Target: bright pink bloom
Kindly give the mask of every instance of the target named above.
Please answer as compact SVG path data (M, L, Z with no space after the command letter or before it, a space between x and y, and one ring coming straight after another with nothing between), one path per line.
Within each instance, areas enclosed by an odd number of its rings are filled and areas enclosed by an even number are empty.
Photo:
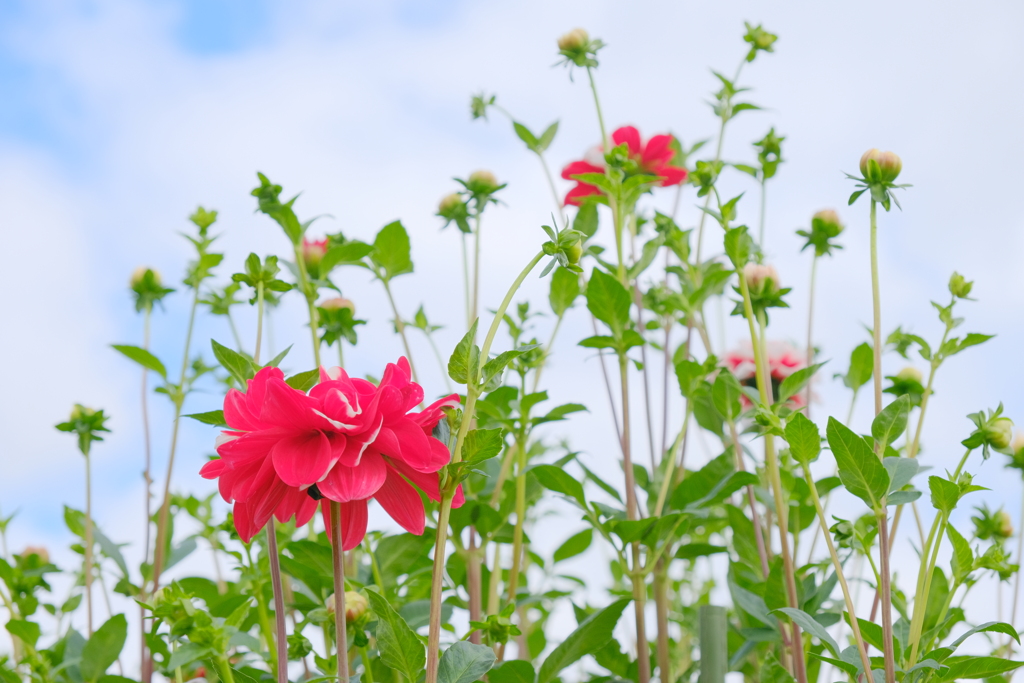
M644 145L637 129L631 126L626 126L615 130L611 137L614 147L626 143L631 158L636 162L642 173L661 177L657 185L664 186L678 185L685 181L689 172L685 168L671 165L676 152L670 147L674 136L666 134L653 136ZM584 197L601 194L597 187L577 180L574 176L586 173L605 173L604 151L600 145L588 151L584 159L570 163L562 171L562 178L569 180L576 180L577 185L566 194L565 204L579 205Z
M426 512L414 485L435 501L440 498L437 472L450 461L447 446L429 435L443 416L442 407L459 403L457 395L447 396L418 413L408 412L423 400L423 388L411 381L408 361L402 357L397 364L388 364L379 385L348 376L342 368L321 369L321 380L308 395L287 385L280 369L264 368L249 382L246 394L232 388L225 397L224 416L230 429L222 433L216 445L220 458L207 463L200 472L206 479L218 478L221 497L234 504L235 525L240 536L247 542L274 516L283 522L295 515L297 524L307 523L315 513L319 496L342 503L343 548L356 547L366 533L367 500L374 497L395 521L412 533L423 533ZM463 503L461 488L452 503L456 507Z
M769 367L773 390L773 396L777 397L781 382L795 372L806 367L806 354L801 350L786 342L772 341L767 344ZM756 369L752 347L749 342L744 342L740 347L729 352L722 359L724 365L734 374L741 384L756 388ZM789 402L795 407L800 407L806 404L806 392L802 391L792 397ZM741 400L748 408L751 402L743 395Z

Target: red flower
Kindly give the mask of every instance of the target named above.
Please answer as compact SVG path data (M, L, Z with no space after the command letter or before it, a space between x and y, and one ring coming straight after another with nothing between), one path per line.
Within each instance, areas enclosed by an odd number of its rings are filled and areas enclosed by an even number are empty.
M675 152L671 146L674 136L665 134L651 137L644 146L637 128L630 126L626 126L618 129L610 136L615 147L626 143L630 158L634 160L642 173L661 177L657 185L664 186L676 185L685 182L688 172L685 168L671 165ZM570 163L562 171L562 178L569 180L576 180L577 184L565 197L565 204L579 205L584 197L601 194L601 190L595 186L575 179L574 176L586 173L605 173L605 165L602 146L590 149L584 159Z
M806 355L799 349L785 342L774 341L767 344L769 368L774 397L778 398L778 391L782 381L798 370L806 367ZM749 342L744 342L740 347L727 353L723 358L723 364L734 374L741 384L756 388L756 367L752 347ZM805 405L806 392L800 391L788 400L795 408ZM746 396L742 394L741 399L745 407L751 405Z
M220 458L207 463L200 472L206 479L218 478L221 497L234 504L235 529L246 543L275 515L281 522L295 516L297 525L306 524L315 513L320 496L342 503L343 547L347 550L359 544L366 532L368 498L375 498L395 521L411 533L422 534L426 515L415 485L433 500L440 500L437 472L450 461L447 446L429 435L443 416L442 407L458 403L457 395L447 396L418 413L407 412L422 402L423 388L411 381L409 364L404 357L396 364L389 364L379 385L348 376L342 368L321 369L321 380L308 395L285 384L282 371L264 367L248 385L248 391L229 390L224 403L224 417L230 429L222 433L216 445ZM463 502L461 488L452 503L456 507Z

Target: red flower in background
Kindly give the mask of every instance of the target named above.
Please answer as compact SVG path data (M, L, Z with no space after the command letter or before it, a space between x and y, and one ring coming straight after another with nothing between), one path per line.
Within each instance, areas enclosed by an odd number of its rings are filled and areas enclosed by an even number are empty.
M328 241L326 238L319 240L311 240L303 238L301 249L301 254L305 263L309 266L317 266L322 260L328 249L327 245Z
M769 368L774 397L778 398L778 392L781 382L795 372L806 367L806 354L794 346L786 342L772 341L767 344ZM744 342L740 347L729 352L722 359L723 363L735 376L742 385L756 387L756 369L752 346L749 342ZM788 401L795 407L800 407L806 404L806 392L800 391ZM740 396L744 406L750 407L750 401L744 396Z
M307 394L286 385L282 371L264 367L248 385L247 393L232 389L225 398L224 415L229 428L217 440L219 459L208 462L200 472L206 479L218 478L221 497L234 504L235 527L246 543L275 515L282 522L294 516L299 526L310 521L320 497L342 503L343 546L347 551L360 543L366 532L368 498L375 498L390 516L410 533L422 534L426 515L416 486L435 501L441 499L437 473L450 460L447 446L429 435L443 416L442 407L458 403L457 395L448 396L417 413L408 412L423 400L423 389L411 380L408 362L405 358L388 365L379 385L348 376L342 368L321 369L321 381ZM461 488L452 503L456 507L463 502Z
M662 179L658 183L661 187L684 183L689 172L685 168L671 165L676 153L672 148L673 136L665 134L653 136L644 145L637 129L631 126L625 126L614 131L611 138L615 147L626 143L631 158L636 162L642 173L658 176ZM565 204L579 205L584 197L601 194L601 190L595 186L575 179L574 176L586 173L605 173L604 151L600 145L588 151L583 160L572 162L564 168L561 175L564 179L577 181L577 185L566 194Z

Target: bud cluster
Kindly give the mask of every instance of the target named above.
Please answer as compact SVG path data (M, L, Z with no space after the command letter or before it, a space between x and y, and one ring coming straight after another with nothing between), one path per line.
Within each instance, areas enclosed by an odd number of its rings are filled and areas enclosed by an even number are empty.
M559 53L564 59L563 64L589 68L599 66L595 55L605 44L599 39L592 39L584 28L575 28L559 37L557 42Z

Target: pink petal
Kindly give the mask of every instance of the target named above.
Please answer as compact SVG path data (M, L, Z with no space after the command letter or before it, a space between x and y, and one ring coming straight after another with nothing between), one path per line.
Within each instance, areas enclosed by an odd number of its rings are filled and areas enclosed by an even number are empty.
M327 473L332 461L331 443L323 432L318 430L283 438L275 444L270 453L276 472L283 482L289 486L304 487L316 483Z
M565 197L564 204L578 206L582 204L582 198L601 194L601 190L595 186L582 183L580 183L568 192Z
M663 178L661 185L666 186L678 185L686 181L688 174L688 169L669 166L664 166L656 173Z
M384 460L379 454L367 452L362 458L359 464L354 467L347 467L339 464L332 468L325 479L318 483L318 488L326 498L339 502L346 502L369 498L377 491L384 482L387 475Z
M320 407L316 400L289 386L282 379L268 382L266 389L266 396L259 419L265 423L288 429L303 430L320 427L322 423L322 418L318 418L313 411Z
M366 533L368 515L366 500L360 500L341 504L341 511L342 549L347 552L360 544ZM333 542L333 535L330 517L330 504L325 499L320 506L328 538Z
M394 469L388 468L387 477L384 483L374 496L388 514L401 526L410 533L421 535L425 527L425 514L422 501L417 491L398 474Z
M605 169L587 161L579 160L568 164L564 167L561 173L562 178L568 180L575 180L574 176L589 173L603 173Z
M671 135L662 134L654 136L649 140L644 148L642 155L641 162L644 165L655 163L667 163L674 157L675 153L670 146L673 139Z
M640 154L642 147L641 137L638 130L632 126L625 126L614 131L611 137L615 146L626 143L631 156Z
M239 536L245 543L249 543L255 535L258 529L253 526L248 504L243 502L236 502L233 509L233 517L234 525Z

